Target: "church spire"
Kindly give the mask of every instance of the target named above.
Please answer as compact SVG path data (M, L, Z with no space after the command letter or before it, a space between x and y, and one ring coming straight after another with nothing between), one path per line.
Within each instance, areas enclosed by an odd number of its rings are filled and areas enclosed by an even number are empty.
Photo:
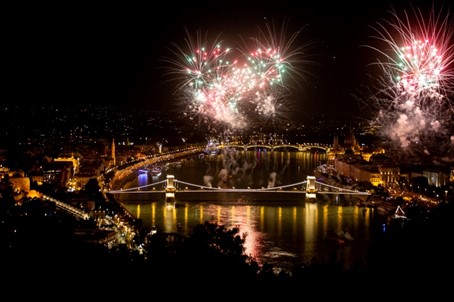
M114 137L112 140L111 151L112 165L115 166L116 164L115 148L115 146Z

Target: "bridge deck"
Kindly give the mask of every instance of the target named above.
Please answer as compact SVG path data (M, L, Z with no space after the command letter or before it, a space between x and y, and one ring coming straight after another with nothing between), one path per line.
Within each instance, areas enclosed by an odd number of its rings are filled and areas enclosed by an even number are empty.
M240 191L230 192L199 190L188 190L186 191L177 191L175 194L175 200L180 201L208 201L227 200L246 201L250 200L253 201L257 200L264 201L297 201L305 199L305 193L301 191L291 192L286 192L290 194L282 194L282 192L254 192ZM141 191L142 194L135 194L132 198L131 196L127 197L128 200L132 199L136 200L161 201L165 201L165 195L164 191L152 191L148 194L143 194L146 192ZM124 193L120 193L115 197L122 201ZM127 195L133 195L132 191L131 194L126 194Z
M180 201L215 201L219 200L232 201L305 201L308 197L305 191L261 191L241 190L231 191L197 190L188 190L184 191L175 191L175 200ZM125 200L150 201L165 201L165 191L149 191L148 194L143 194L147 191L133 191L126 194L125 193L115 194L115 198L121 201ZM318 192L317 194L327 195L342 194L341 192L337 193L331 192ZM344 194L348 196L352 194ZM128 195L128 197L122 196L124 195Z
M367 192L362 192L334 186L323 183L317 181L314 176L307 176L307 180L294 184L270 188L263 188L259 189L249 188L234 188L228 189L208 187L185 182L174 179L174 175L167 175L167 179L156 183L134 188L130 188L122 190L115 190L108 193L119 195L126 194L145 195L148 199L155 200L165 200L169 191L172 195L172 199L181 200L237 200L241 199L254 200L303 200L307 197L312 198L317 194L348 195L371 195ZM184 189L179 189L179 187L184 187Z

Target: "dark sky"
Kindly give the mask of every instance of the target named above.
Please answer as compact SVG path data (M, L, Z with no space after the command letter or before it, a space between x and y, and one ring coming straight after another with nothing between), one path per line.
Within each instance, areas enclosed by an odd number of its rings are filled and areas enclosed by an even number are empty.
M10 91L3 102L62 103L80 102L93 103L120 103L129 106L164 109L173 104L172 91L177 82L165 82L172 77L164 77L164 57L172 55L168 49L174 43L184 46L186 36L185 27L193 35L198 30L215 36L219 35L227 44L237 42L239 37L255 36L258 32L258 26L263 28L264 20L272 20L279 24L289 23L287 32L291 34L304 27L296 42L313 45L307 51L308 59L314 63L304 67L311 73L301 87L293 90L290 98L306 111L322 111L341 112L340 108L346 108L348 112L356 109L357 103L351 96L368 71L367 64L376 61L370 50L360 45L370 44L372 31L370 27L388 15L388 9L422 5L416 2L394 1L320 1L276 1L273 5L260 2L245 5L246 1L240 2L187 2L183 5L170 1L143 5L126 2L107 2L103 5L99 4L81 5L77 2L45 6L12 7L2 11L8 21L4 28L7 53L4 57L6 68L6 91ZM426 7L431 5L432 1L420 1Z

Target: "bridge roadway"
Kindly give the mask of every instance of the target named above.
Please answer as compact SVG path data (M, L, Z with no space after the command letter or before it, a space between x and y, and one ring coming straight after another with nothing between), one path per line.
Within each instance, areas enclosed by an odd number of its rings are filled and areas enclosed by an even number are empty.
M190 200L193 198L199 198L201 194L207 194L209 199L215 199L220 197L239 198L245 197L262 200L273 199L277 198L281 200L285 195L284 199L300 199L303 193L308 197L315 197L315 194L354 195L370 195L370 192L363 192L344 188L326 184L322 182L316 181L314 176L308 176L306 181L301 182L288 185L266 188L219 188L199 185L177 180L172 175L168 175L166 180L142 186L117 190L111 190L106 193L113 194L150 194L151 196L164 198L168 194L173 198L177 198L181 200ZM294 194L291 198L290 194Z

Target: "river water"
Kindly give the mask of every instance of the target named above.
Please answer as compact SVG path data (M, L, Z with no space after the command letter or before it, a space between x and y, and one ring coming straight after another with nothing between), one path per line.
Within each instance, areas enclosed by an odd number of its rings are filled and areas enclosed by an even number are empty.
M372 208L363 208L355 205L355 196L318 195L316 199L307 199L304 194L299 195L282 193L282 197L276 197L259 200L246 195L241 197L225 195L221 198L212 199L205 197L198 199L196 195L189 200L176 200L175 205L168 205L164 201L147 194L119 194L118 198L130 213L142 220L144 226L150 229L154 225L159 232L181 232L186 235L190 235L193 227L206 221L214 222L230 227L238 227L241 234L246 236L245 253L253 257L261 264L268 263L273 265L275 269L290 269L294 266L315 261L322 262L341 261L346 269L358 263L362 264L366 263L368 249L375 233L380 231L383 220ZM222 154L207 155L203 157L197 156L166 165L162 164L162 174L158 176L136 173L126 182L124 188L136 187L165 180L167 175L174 175L175 179L188 183L229 188L257 188L289 185L305 181L318 165L326 163L327 157L325 152L268 151L259 150L250 151L224 150Z

